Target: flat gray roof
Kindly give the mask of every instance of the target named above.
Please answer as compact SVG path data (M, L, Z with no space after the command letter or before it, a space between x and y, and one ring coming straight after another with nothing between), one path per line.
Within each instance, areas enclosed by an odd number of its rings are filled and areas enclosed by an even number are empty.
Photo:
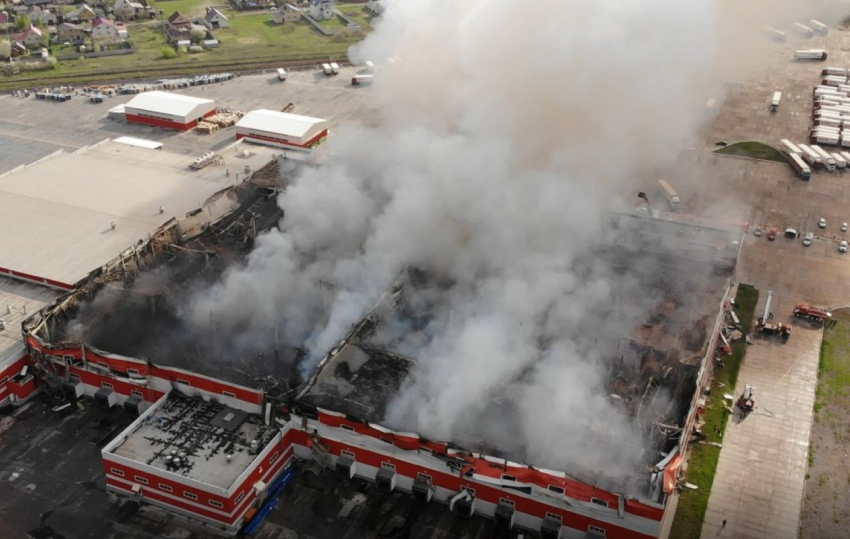
M108 452L223 489L228 489L250 465L257 456L250 449L252 440L257 439L260 453L274 437L278 429L274 424L266 426L260 416L229 408L222 404L184 396L173 390L163 403L141 422L136 430L128 435L126 440ZM186 459L184 464L176 468L166 467L166 457L176 455ZM227 461L225 454L232 454L231 462Z
M213 194L235 183L236 174L226 176L222 167L213 165L196 172L187 167L194 157L160 150L152 150L110 142L70 154L66 153L0 176L0 267L66 285L73 285L173 218L184 218L186 213L198 208ZM242 167L248 163L256 170L270 159L270 153L250 146L255 158L245 159L227 154L227 165Z
M62 292L46 287L4 277L0 277L0 318L5 324L5 329L0 330L0 370L4 369L6 361L21 353L25 347L21 329L21 323L35 312L56 299Z

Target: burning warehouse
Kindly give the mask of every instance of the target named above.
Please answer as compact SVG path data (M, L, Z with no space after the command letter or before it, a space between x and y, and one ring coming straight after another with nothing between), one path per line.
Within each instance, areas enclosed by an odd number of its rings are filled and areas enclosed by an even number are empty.
M207 288L250 254L253 233L273 226L280 215L274 200L260 196L210 227L205 234L183 243L172 230L151 238L158 248L83 282L76 291L27 321L28 344L48 383L72 400L87 395L104 406L123 406L136 420L103 449L104 472L111 492L162 508L220 530L236 533L272 500L282 478L288 478L294 459L307 463L305 470L334 469L345 478L375 481L379 490L406 492L424 502L443 503L457 515L486 515L502 527L538 531L542 537L568 537L580 530L608 537L657 537L668 496L676 482L678 443L693 417L698 370L712 352L711 338L737 251L734 233L624 215L610 218L615 240L595 254L616 274L640 260L653 260L638 284L659 300L651 315L611 342L607 406L638 424L630 449L641 453L635 467L622 473L569 460L545 460L532 438L512 434L525 431L522 395L523 376L518 376L447 440L422 436L404 414L392 415L411 394L425 347L410 342L428 338L426 329L440 309L434 289L449 286L418 270L406 270L393 280L379 299L323 356L311 362L301 343L287 342L282 327L270 326L262 339L235 345L230 335L216 339L216 314L211 312L208 331L196 333L184 317L195 289ZM581 449L592 451L595 444L624 443L596 425L574 436L588 441ZM324 283L320 288L328 297L347 293L343 283ZM507 436L494 434L493 417ZM114 337L119 327L133 330Z

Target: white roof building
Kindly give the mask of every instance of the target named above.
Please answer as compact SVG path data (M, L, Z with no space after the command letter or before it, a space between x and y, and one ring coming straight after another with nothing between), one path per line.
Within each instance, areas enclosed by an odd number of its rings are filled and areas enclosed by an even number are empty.
M210 196L233 182L220 170L192 171L187 168L193 157L165 151L156 151L112 142L71 154L62 154L0 176L0 274L62 289L70 289L91 272L100 268L173 218L181 219L204 203Z
M261 109L249 112L236 124L237 138L244 138L250 141L297 149L309 149L320 143L328 135L327 120L269 110Z
M162 125L154 120L164 121L172 124L163 127L176 127L186 129L193 127L197 120L214 113L216 108L213 100L160 91L151 91L137 95L125 105L125 112L128 121L133 121L155 125Z

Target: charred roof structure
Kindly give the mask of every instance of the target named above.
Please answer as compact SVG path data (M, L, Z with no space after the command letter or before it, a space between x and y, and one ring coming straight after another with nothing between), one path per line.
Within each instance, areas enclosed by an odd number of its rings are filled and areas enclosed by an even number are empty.
M616 233L611 244L601 247L595 255L605 260L614 273L650 260L647 271L636 273L642 277L638 286L662 298L648 319L635 323L632 335L611 335L608 388L610 400L637 423L656 451L645 455L642 466L626 477L607 477L603 471L582 469L578 462L569 468L571 476L622 492L642 492L648 497L662 502L661 477L648 473L663 456L674 452L694 404L699 375L705 358L713 354L714 344L712 337L721 321L722 308L738 254L740 233L719 229L628 215L613 215L612 228ZM406 301L418 287L434 286L426 274L409 269L392 284L377 305L322 361L298 394L297 404L342 412L352 418L372 423L385 420L386 408L415 369L416 362L428 359L409 357L399 348L408 336L399 337L397 327L403 327L414 333L429 320L429 306ZM528 459L521 437L514 437L514 445L495 445L486 432L472 429L460 433L452 442L467 449L521 461ZM487 417L497 417L505 432L518 432L521 419L508 391L508 398L493 399L485 413ZM587 431L575 436L599 437L598 443L607 443L603 434ZM552 463L538 462L534 464L551 467Z
M194 220L191 213L131 248L23 324L35 356L63 364L52 377L101 370L129 385L150 383L154 392L127 390L128 399L137 396L156 404L176 426L182 420L181 408L200 418L228 412L227 406L216 404L222 394L232 405L244 399L242 409L265 419L261 426L266 467L281 453L314 461L320 468L335 467L346 474L373 477L416 492L417 482L429 478L425 489L453 508L475 513L476 496L496 496L486 513L498 505L512 508L517 491L535 502L520 515L529 529L559 526L577 515L615 537L634 532L640 537L656 537L675 473L666 469L694 416L707 359L712 358L723 305L738 254L740 233L664 220L617 214L611 216L609 242L594 249L592 258L614 276L620 272L640 276L634 286L656 300L650 317L632 320L631 333L615 334L599 346L608 352L608 399L638 425L652 445L639 467L623 477L575 465L566 473L548 463L516 464L530 459L522 437L494 440L487 430L466 429L449 442L431 442L406 425L385 425L388 408L428 358L415 356L410 343L427 337L423 331L435 306L411 299L421 289L447 285L413 267L401 273L367 314L321 359L305 380L299 372L302 343L280 341L277 326L270 326L266 337L245 342L218 331L212 318L207 331L199 333L182 318L191 292L212 285L230 266L242 264L259 232L275 227L283 215L274 196L285 184L284 160L275 159L250 179L213 197L204 208L219 205L220 220ZM156 467L157 449L170 443L162 437L143 434L162 430L161 425L133 425L132 438L142 450L139 459L118 447L103 459L127 458L129 466ZM483 414L496 417L506 433L519 428L521 418L508 386L504 395L494 399ZM268 401L285 405L291 412L277 436L270 442ZM124 481L121 468L107 468L108 482L116 492L140 488ZM239 489L209 500L243 512ZM114 384L83 380L86 388L107 400ZM608 443L604 432L592 430L572 434L598 444ZM222 433L219 427L194 432L203 445ZM243 516L224 522L214 515L206 520L236 530ZM621 307L615 302L598 314L613 316ZM259 473L266 469L248 457L244 464ZM411 465L418 472L406 476L400 467ZM164 434L178 440L181 435L169 427ZM614 513L596 514L602 504ZM222 387L216 380L239 385ZM256 503L264 498L256 487ZM174 390L195 401L184 401Z

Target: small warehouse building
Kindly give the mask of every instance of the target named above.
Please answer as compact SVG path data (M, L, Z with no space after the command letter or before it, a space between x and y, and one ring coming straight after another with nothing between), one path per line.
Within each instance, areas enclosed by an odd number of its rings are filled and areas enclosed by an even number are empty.
M236 124L237 139L244 139L248 141L296 150L309 150L315 148L328 136L327 120L262 109L251 111Z
M199 121L206 117L213 115L216 111L216 106L213 100L182 95L169 92L151 91L137 95L125 105L125 113L126 121L136 123L181 130L189 130L195 127Z

